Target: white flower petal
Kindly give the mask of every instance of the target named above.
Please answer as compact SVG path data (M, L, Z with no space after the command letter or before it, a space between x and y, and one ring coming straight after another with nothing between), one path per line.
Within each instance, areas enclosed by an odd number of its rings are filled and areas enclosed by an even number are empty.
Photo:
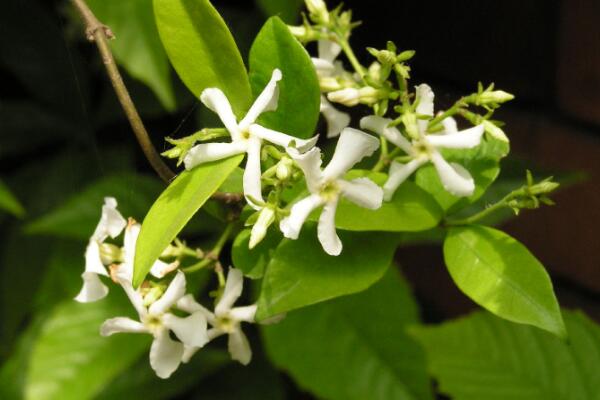
M474 181L469 172L461 166L455 163L450 164L437 152L431 153L431 159L438 173L440 179L445 190L454 195L460 197L465 197L473 194L475 187Z
M365 157L372 155L379 148L379 140L375 137L359 130L351 128L345 128L341 133L336 146L332 159L323 172L323 178L326 180L337 179L341 177L360 161Z
M358 178L351 181L342 181L343 183L341 190L343 196L354 203L362 207L374 210L381 207L383 199L383 189L369 179L364 177L362 178Z
M202 311L198 311L185 318L181 318L169 313L165 314L162 320L164 325L172 331L185 346L197 347L199 348L204 346L209 340L207 333L207 320Z
M139 234L142 226L138 223L129 224L125 230L123 251L124 253L124 262L129 264L133 266L135 254L136 245Z
M412 155L414 152L412 145L401 133L396 127L388 127L393 120L374 115L373 115L365 117L360 120L360 125L361 129L373 131L374 132L385 137L389 141L403 150L406 154Z
M237 321L250 322L250 323L255 322L255 316L257 308L257 305L250 305L248 306L238 307L231 309L229 314L231 318Z
M185 346L184 344L184 351L182 357L182 362L187 364L190 360L200 349L199 347L195 347Z
M200 99L204 105L217 114L234 140L238 140L241 136L241 132L238 126L237 121L230 104L229 101L223 92L217 88L207 88L201 94Z
M208 162L222 159L246 152L248 144L246 140L238 140L231 143L206 143L197 145L191 148L184 158L185 169L189 170L200 164Z
M311 60L318 76L321 77L327 77L332 75L335 71L335 65L330 61L320 58L311 58Z
M442 124L444 128L444 134L449 134L456 133L458 132L456 120L452 117L448 117L442 120Z
M169 336L168 330L165 329L158 334L152 343L149 357L151 366L157 376L163 379L169 378L178 368L181 362L184 350L183 344L172 340Z
M100 255L100 249L97 240L91 239L86 248L85 255L85 272L97 274L105 276L109 276L108 272L102 263Z
M185 295L186 283L185 275L182 271L178 271L175 277L171 282L162 296L149 307L149 313L153 315L159 315L164 313L170 309L180 299Z
M244 194L249 205L258 211L262 205L256 204L253 200L263 203L261 183L261 162L260 158L261 146L261 142L259 138L251 137L248 141L247 158L245 170L243 176L243 184Z
M261 93L257 98L239 125L241 130L243 131L256 121L260 114L264 112L276 110L278 101L279 90L278 89L278 83L282 78L282 72L278 69L274 69L270 80Z
M319 58L328 61L332 63L338 57L342 50L342 48L339 44L335 42L330 40L323 39L318 41L318 52Z
M215 307L215 314L219 316L223 315L229 311L235 302L241 295L243 288L243 274L239 269L230 268L227 275L225 287L222 295Z
M294 159L303 172L306 180L307 186L312 193L317 193L322 181L321 163L322 163L320 148L315 147L303 154L301 154L294 149L287 149L287 153Z
M358 89L354 88L347 88L335 91L334 91L327 94L327 99L332 102L339 103L344 105L350 107L356 106L359 102L360 98L360 93Z
M426 84L422 84L417 86L416 87L416 97L418 101L416 112L419 115L434 116L434 94L430 87ZM419 131L423 134L427 132L427 128L429 121L420 119L416 121L419 129Z
M103 336L109 336L116 333L149 333L149 330L141 323L132 319L124 317L118 317L106 320L100 327L100 334Z
M239 328L229 334L228 339L228 349L232 359L240 362L241 364L246 365L250 363L252 356L252 352L248 340L245 335Z
M92 237L92 239L102 242L108 237L115 238L120 234L127 224L127 222L119 212L117 209L117 200L111 197L106 197L104 200L105 202L102 208L101 218Z
M79 293L75 298L75 300L81 303L87 303L96 301L101 299L105 297L108 293L108 289L101 281L99 277L96 273L90 272L85 272L81 275L83 280L83 285Z
M341 252L343 247L341 241L337 235L335 225L335 215L338 201L336 199L335 201L331 201L325 204L321 213L318 224L318 238L322 246L326 253L333 256L338 256Z
M140 317L141 318L147 314L147 310L143 303L144 303L143 298L139 290L134 289L132 285L131 280L123 279L117 275L120 284Z
M392 162L387 180L383 187L384 193L384 200L389 201L392 199L395 192L400 185L417 169L427 161L423 159L414 159L405 164L396 162Z
M351 119L349 114L341 111L336 108L328 101L326 97L322 95L321 97L320 110L324 117L327 123L328 128L327 133L327 138L337 137L343 129L349 126Z
M191 294L188 294L181 298L177 303L176 307L181 310L191 314L198 312L202 312L207 319L211 324L214 323L215 317L213 313L209 310L197 302Z
M256 124L252 124L249 128L250 134L266 141L285 148L290 147L294 142L294 147L302 153L314 147L318 139L318 135L307 140L294 137L274 130L268 129Z
M178 261L173 262L171 263L167 263L160 260L157 260L153 265L150 270L150 274L155 277L161 279L171 272L177 269L180 265Z
M484 128L482 124L456 133L433 135L435 134L426 135L426 139L429 144L435 147L459 149L469 149L477 146L481 143L481 139L484 132Z
M293 239L297 239L301 230L303 224L312 211L324 203L322 199L318 194L313 194L294 204L291 209L290 214L280 222L280 230L286 238Z

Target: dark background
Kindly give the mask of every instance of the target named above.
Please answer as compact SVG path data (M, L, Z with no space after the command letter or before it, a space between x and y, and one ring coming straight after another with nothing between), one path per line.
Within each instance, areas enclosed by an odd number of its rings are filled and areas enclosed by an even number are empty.
M357 29L352 40L361 60L367 60L366 46L384 48L386 40L393 40L402 49L415 49L412 84L427 82L435 89L438 109L450 105L459 95L475 91L477 81L494 82L500 88L516 95L516 100L501 109L496 118L506 121L505 131L511 139L513 153L544 170L562 172L584 172L585 180L568 186L554 196L558 206L527 212L502 228L526 244L551 272L561 305L581 309L600 322L600 242L597 227L600 223L600 27L600 2L595 0L447 1L442 2L353 0L344 2L365 25ZM131 166L139 172L151 173L117 104L93 45L82 40L83 32L66 1L3 0L0 15L0 175L25 203L30 219L49 211L94 179ZM415 289L427 321L437 321L461 315L475 305L457 290L444 268L439 246L421 246L400 249L397 258ZM158 148L164 149L163 136L181 136L193 132L198 124L197 101L178 83L178 111L165 114L148 88L126 76L127 83ZM214 1L229 24L244 54L265 18L252 1ZM0 215L0 235L5 247L13 244L4 240L16 229L15 221ZM43 252L35 241L27 242L24 264L34 265ZM13 266L5 257L0 266L3 282L12 284ZM9 299L13 302L29 301L25 294L23 299ZM5 337L3 352L12 338ZM63 159L66 165L58 166L56 159Z

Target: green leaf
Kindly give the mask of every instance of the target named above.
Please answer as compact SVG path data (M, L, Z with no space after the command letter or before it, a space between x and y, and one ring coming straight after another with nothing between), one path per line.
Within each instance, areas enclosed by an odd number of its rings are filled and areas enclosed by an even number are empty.
M341 255L333 257L326 254L317 239L315 225L306 224L298 240L283 240L274 253L265 273L258 302L257 319L262 319L340 296L359 292L366 289L381 278L392 260L396 244L395 236L388 234L374 234L346 232L338 232L344 246Z
M567 335L556 298L554 294L551 281L542 264L518 241L506 234L495 229L481 226L450 228L444 244L444 256L447 267L455 283L463 292L477 303L495 314L510 321L533 325L562 337Z
M336 226L341 229L356 231L368 231L413 232L426 230L437 226L442 217L442 210L431 195L413 183L407 181L399 187L391 201L385 202L378 210L370 210L356 205L344 199L340 202L336 214Z
M418 322L418 312L416 304L404 279L392 268L383 279L364 292L313 306L291 313L280 323L262 328L267 351L274 363L289 373L302 388L310 391L320 398L346 400L433 399L426 369L424 353L418 344L405 333L405 327Z
M110 42L115 58L128 72L132 76L143 82L151 88L167 110L174 110L176 105L167 56L162 46L156 26L151 0L91 0L87 3L100 20L109 26L115 35L116 39Z
M220 88L227 96L235 113L239 116L248 108L252 100L250 85L244 63L232 36L224 21L208 0L154 0L154 8L159 34L171 62L181 79L193 94L199 97L203 90L210 87Z
M144 220L136 246L136 252L134 264L134 275L133 282L136 287L142 283L152 265L162 252L175 238L191 218L220 186L242 161L244 155L240 155L221 160L200 165L189 171L184 171L169 185L152 206Z
M262 242L257 245L253 249L249 249L249 242L251 231L249 228L240 232L234 241L231 254L234 267L242 271L247 278L256 279L262 278L266 267L271 259L275 249L281 241L282 237L280 233L270 229Z
M316 72L309 55L304 48L293 36L286 25L277 17L272 17L266 22L253 43L249 56L251 86L255 97L259 95L271 78L274 69L279 68L282 72L283 79L278 83L279 95L277 110L261 115L259 122L266 127L286 133L301 138L307 138L314 135L320 112L320 89Z
M257 4L262 11L268 16L277 15L284 21L291 24L295 23L300 18L300 11L304 3L304 0L257 0Z
M600 327L580 312L563 311L569 335L569 342L562 341L547 333L530 327L510 323L483 312L475 313L467 317L437 326L421 327L413 330L414 335L426 349L430 373L440 382L440 391L456 400L506 399L541 400L600 400L600 342Z
M25 214L25 210L21 204L15 196L11 192L4 182L0 180L0 209L6 211L15 216L19 217L23 217Z
M25 398L33 400L49 400L53 399L68 400L77 400L91 398L101 390L108 382L121 373L149 347L150 335L115 335L107 338L99 335L99 327L106 319L121 315L127 315L131 307L124 296L116 296L112 295L96 303L82 304L70 300L57 307L50 317L41 328L41 332L32 349L25 393Z
M482 140L481 145L469 150L464 150L444 149L442 153L445 159L449 162L454 162L460 164L469 171L475 182L475 191L472 196L465 198L456 197L447 192L442 186L436 171L432 164L428 164L417 171L415 180L418 185L433 195L445 212L451 213L469 204L474 202L482 196L490 185L496 180L500 172L500 168L499 164L500 160L508 154L509 148L507 143L496 139Z
M119 211L126 217L142 218L161 191L163 184L154 178L132 174L120 174L104 178L90 185L81 192L67 200L55 210L29 223L25 228L26 233L33 234L43 234L61 237L85 240L89 239L99 219L104 197L108 196L117 198Z
M126 372L120 375L108 385L104 389L94 400L135 399L150 399L154 400L171 399L184 393L197 384L199 380L221 369L230 362L230 356L225 351L204 348L187 363L181 365L175 373L167 380L158 378L150 366L146 354L131 368Z

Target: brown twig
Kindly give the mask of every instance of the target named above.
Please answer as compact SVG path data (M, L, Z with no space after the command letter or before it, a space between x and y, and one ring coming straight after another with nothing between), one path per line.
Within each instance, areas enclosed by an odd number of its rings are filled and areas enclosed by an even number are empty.
M132 100L120 74L107 40L115 38L110 28L103 24L98 20L84 0L71 0L81 15L85 23L87 39L96 43L112 85L141 148L151 165L164 182L169 182L176 176L164 162L150 140L148 133Z

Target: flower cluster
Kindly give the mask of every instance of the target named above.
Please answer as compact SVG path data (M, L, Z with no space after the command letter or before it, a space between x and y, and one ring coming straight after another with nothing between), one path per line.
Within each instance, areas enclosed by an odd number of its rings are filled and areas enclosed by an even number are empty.
M252 354L248 341L240 326L242 322L253 323L257 305L232 307L241 294L243 287L243 274L234 268L230 269L213 312L198 303L191 294L186 293L186 276L179 268L179 261L168 263L157 259L151 270L151 275L158 278L157 282L146 282L139 288L134 288L132 282L135 247L140 225L131 219L127 222L117 210L117 201L113 198L107 198L102 209L102 216L85 252L86 266L83 275L84 285L75 299L80 302L91 302L99 300L107 295L108 289L99 276L108 276L123 289L137 313L138 321L127 317L111 318L103 323L100 329L101 336L109 336L116 333L145 333L153 336L149 358L151 367L160 378L169 378L182 363L188 362L195 353L210 341L222 335L228 334L228 347L232 358L243 364L250 363ZM109 237L115 239L125 229L123 249L104 241ZM174 253L172 248L167 253Z

